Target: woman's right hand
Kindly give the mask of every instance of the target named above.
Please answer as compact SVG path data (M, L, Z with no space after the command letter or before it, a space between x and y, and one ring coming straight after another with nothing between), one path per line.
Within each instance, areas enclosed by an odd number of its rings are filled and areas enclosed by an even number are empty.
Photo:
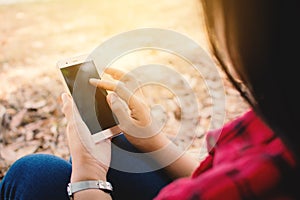
M132 75L116 69L109 68L104 71L115 80L111 81L95 79L90 80L91 84L97 87L105 89L113 92L109 94L107 98L112 110L117 117L120 123L119 126L123 131L130 143L143 152L153 152L152 156L157 162L169 172L170 177L177 178L190 176L198 165L198 162L191 156L181 151L175 144L171 142L155 123L155 119L151 115L151 111L145 100L139 83Z
M152 117L150 109L146 103L140 85L133 75L114 68L107 68L104 72L108 74L115 80L90 79L90 83L95 86L112 92L107 96L107 100L112 110L117 117L120 123L119 127L124 133L127 139L140 150L148 152L156 150L163 147L170 141L163 133L162 135L160 128Z

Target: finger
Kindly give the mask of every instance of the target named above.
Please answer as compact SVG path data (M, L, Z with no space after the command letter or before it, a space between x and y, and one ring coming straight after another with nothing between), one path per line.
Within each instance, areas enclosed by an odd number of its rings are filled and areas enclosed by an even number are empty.
M69 120L70 116L71 116L72 102L70 100L71 97L66 93L64 93L61 95L62 103L63 101L62 111L67 119Z
M70 122L77 121L81 119L79 112L75 104L74 103L73 98L67 93L63 93L61 96L63 102L62 111L63 112L65 116L69 123Z
M108 93L107 99L108 99L110 103L109 104L113 112L117 117L119 121L121 126L126 123L130 123L131 120L128 113L128 109L127 105L122 102L120 98L114 93L110 93L109 95Z
M141 87L140 86L139 81L129 72L125 72L119 69L113 68L107 68L103 71L105 71L105 73L109 74L113 79L121 81L125 83L128 88L142 98L144 98L144 95Z
M142 123L147 125L150 120L149 116L146 114L150 112L149 108L140 98L135 95L129 90L121 83L117 85L116 83L110 83L107 82L102 84L113 84L108 87L114 88L112 87L116 88L114 91L120 98L126 102L131 112L131 118L132 118L140 122L144 122ZM111 97L108 97L109 101L110 100L109 98Z
M93 78L89 80L90 84L91 84L96 87L100 87L101 88L109 91L113 91L117 93L120 98L127 102L129 105L130 103L130 99L133 95L133 93L125 87L124 83L120 82L109 81L105 80L95 79Z
M141 98L139 98L135 95L129 90L128 90L122 82L117 83L112 81L108 81L97 79L90 79L90 83L96 87L100 87L104 89L116 92L116 93L120 98L126 102L131 112L131 117L136 120L144 122L145 122L146 125L150 120L149 116L144 113L149 113L149 109L148 107Z
M119 69L113 68L106 68L104 72L110 75L116 80L118 80L124 82L129 89L140 96L140 97L144 97L144 95L141 87L139 82L131 72L125 72Z
M119 80L126 74L124 71L114 68L107 68L103 71L106 71L104 72L112 76L114 79Z
M113 68L107 68L103 71L105 71L105 73L109 74L113 79L118 80L123 82L127 82L129 81L134 82L132 81L137 82L137 81L133 75L131 74L133 73L123 71L119 69Z
M90 78L89 81L90 84L96 87L99 87L103 89L111 91L115 91L116 89L117 84L112 81L104 80L102 80L94 78Z

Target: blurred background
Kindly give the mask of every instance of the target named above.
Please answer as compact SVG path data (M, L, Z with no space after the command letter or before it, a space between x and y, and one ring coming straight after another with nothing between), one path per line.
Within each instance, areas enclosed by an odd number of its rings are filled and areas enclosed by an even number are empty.
M32 153L50 153L68 160L69 156L65 135L66 120L60 110L61 106L60 95L64 89L56 64L59 59L81 54L89 53L104 41L113 36L132 29L150 27L171 29L189 37L206 49L206 43L203 30L203 26L199 0L156 0L152 1L142 0L52 0L0 0L0 138L0 181L13 161L23 156ZM203 81L193 70L191 66L173 55L168 55L164 52L146 51L120 59L115 65L128 71L138 65L156 63L165 64L172 67L182 74L194 90L199 102L200 114L197 119L195 126L201 127L196 139L188 149L201 159L203 137L208 126L211 115L211 99ZM166 118L161 119L165 124L165 131L175 143L181 146L193 137L188 133L195 127L187 127L186 138L182 137L178 138L173 134L177 129L176 125L180 125L182 110L173 94L165 89L157 86L153 86L147 96L150 103L163 104ZM245 111L246 105L223 76L226 89L226 122ZM177 87L180 91L180 82ZM165 78L173 78L166 75ZM210 77L213 82L214 77Z

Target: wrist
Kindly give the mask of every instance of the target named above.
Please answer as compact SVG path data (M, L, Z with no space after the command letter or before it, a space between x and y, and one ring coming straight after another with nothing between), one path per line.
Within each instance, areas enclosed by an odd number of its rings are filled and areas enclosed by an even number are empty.
M76 195L76 199L97 199L101 197L101 199L105 197L104 195L104 193L108 194L106 197L109 197L109 193L110 195L113 189L113 188L110 182L108 182L101 180L88 180L84 181L80 181L68 184L67 189L68 194L71 200L73 200Z
M162 133L159 134L149 138L143 138L135 139L135 142L133 143L135 147L144 152L150 152L158 150L162 148L168 144L170 142L172 142Z
M83 174L77 173L73 174L73 171L71 177L70 181L71 183L83 181L92 180L101 180L106 181L106 175L104 176L98 176L94 174Z
M72 171L71 178L71 182L85 181L88 180L101 180L106 181L107 171L107 170L102 168L91 166L93 165L72 165Z

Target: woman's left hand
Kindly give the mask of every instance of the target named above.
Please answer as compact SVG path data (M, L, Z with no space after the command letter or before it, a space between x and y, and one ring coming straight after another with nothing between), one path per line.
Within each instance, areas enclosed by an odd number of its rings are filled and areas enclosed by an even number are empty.
M71 96L66 93L65 92L62 96L63 105L62 110L67 120L67 127L66 131L67 135L69 148L72 160L72 169L71 182L74 182L88 180L106 180L106 175L110 164L111 156L111 143L109 139L103 141L98 143L95 143L92 138L91 134L88 128L84 122L81 118L79 113L77 109Z

